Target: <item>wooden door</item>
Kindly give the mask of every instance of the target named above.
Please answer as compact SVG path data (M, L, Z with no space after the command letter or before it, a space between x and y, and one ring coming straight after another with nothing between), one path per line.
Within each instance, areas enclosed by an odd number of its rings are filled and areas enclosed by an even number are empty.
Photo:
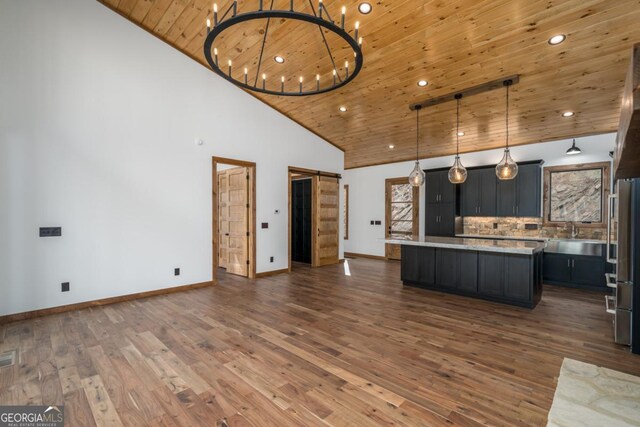
M385 182L385 224L387 237L399 237L418 236L419 232L419 224L418 220L419 206L419 187L413 187L408 182L408 178L399 178L387 179ZM397 260L401 259L400 245L390 244L385 244L385 256L389 259L393 259Z
M219 225L218 246L218 266L222 268L227 268L229 242L229 209L228 202L229 198L228 179L227 170L217 171L218 181L218 189L219 193L218 200Z
M219 183L220 202L219 206L220 220L219 224L220 234L219 251L220 255L219 266L225 268L230 273L248 277L249 265L249 193L250 169L245 167L239 167L221 171Z
M313 210L314 214L312 228L316 230L313 242L312 265L317 266L336 264L339 262L339 183L337 178L321 176L313 176L313 185L315 194L312 194Z

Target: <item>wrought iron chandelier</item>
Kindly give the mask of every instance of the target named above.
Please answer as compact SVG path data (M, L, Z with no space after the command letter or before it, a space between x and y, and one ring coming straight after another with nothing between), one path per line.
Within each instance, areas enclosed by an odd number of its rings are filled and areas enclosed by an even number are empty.
M317 12L312 0L308 1L312 14L294 10L294 0L289 1L289 10L273 9L275 0L271 0L269 9L265 9L263 0L256 1L257 9L239 13L237 0L234 0L219 19L217 3L213 5L213 21L207 18L207 35L204 45L204 56L214 72L239 87L261 93L283 96L304 96L325 93L343 87L354 79L360 72L363 64L362 45L363 40L359 33L359 22L355 22L353 37L345 28L346 7L342 7L340 23L334 22L328 10L321 0L319 0ZM305 76L299 75L295 87L287 86L285 76L271 78L261 71L263 56L268 39L269 27L272 19L282 19L298 21L309 24L309 28L318 27L322 42L326 48L328 59L332 64L331 76L314 75L315 79L305 80ZM244 69L244 73L235 70L231 59L218 60L227 52L218 52L215 41L223 32L238 24L256 20L266 20L264 33L256 70L251 72L243 63L238 70ZM345 61L343 72L339 70L323 30L330 31L345 41L353 49L354 65L350 68L349 60ZM284 57L275 57L276 62L284 64Z

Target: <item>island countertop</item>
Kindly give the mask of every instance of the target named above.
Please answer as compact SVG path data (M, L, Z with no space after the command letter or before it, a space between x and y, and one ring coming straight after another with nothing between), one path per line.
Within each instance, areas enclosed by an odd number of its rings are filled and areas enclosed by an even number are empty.
M529 241L521 241L498 239L488 239L449 237L423 236L415 237L401 237L384 239L385 243L414 246L433 247L490 252L521 254L533 254L544 250L545 244L541 242Z

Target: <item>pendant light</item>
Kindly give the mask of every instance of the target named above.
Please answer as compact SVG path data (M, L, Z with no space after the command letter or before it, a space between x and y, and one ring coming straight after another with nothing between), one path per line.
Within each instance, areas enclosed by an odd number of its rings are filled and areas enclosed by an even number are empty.
M573 140L573 144L572 145L566 152L567 155L576 155L581 153L581 149L580 148L576 146L576 142L574 138Z
M496 174L499 180L510 180L515 178L518 173L518 165L511 157L509 147L509 87L513 84L512 80L505 80L503 84L506 88L506 145L503 157L496 167Z
M454 184L461 184L465 182L467 177L467 170L462 164L460 160L459 153L459 138L460 134L459 129L459 119L460 101L463 95L461 94L455 94L456 104L456 154L453 166L449 169L448 175L449 181Z
M416 187L423 186L425 179L425 173L421 168L419 162L419 154L418 150L419 144L419 113L421 108L420 104L415 106L416 114L416 158L415 165L412 171L409 176L409 182L412 186Z

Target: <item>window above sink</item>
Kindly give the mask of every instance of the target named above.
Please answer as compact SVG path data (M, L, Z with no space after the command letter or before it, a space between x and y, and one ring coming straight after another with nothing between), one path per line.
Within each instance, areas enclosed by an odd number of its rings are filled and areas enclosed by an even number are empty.
M569 227L575 226L584 227L602 227L606 226L607 210L607 197L609 193L611 180L610 169L610 162L593 163L548 167L544 167L544 226Z

